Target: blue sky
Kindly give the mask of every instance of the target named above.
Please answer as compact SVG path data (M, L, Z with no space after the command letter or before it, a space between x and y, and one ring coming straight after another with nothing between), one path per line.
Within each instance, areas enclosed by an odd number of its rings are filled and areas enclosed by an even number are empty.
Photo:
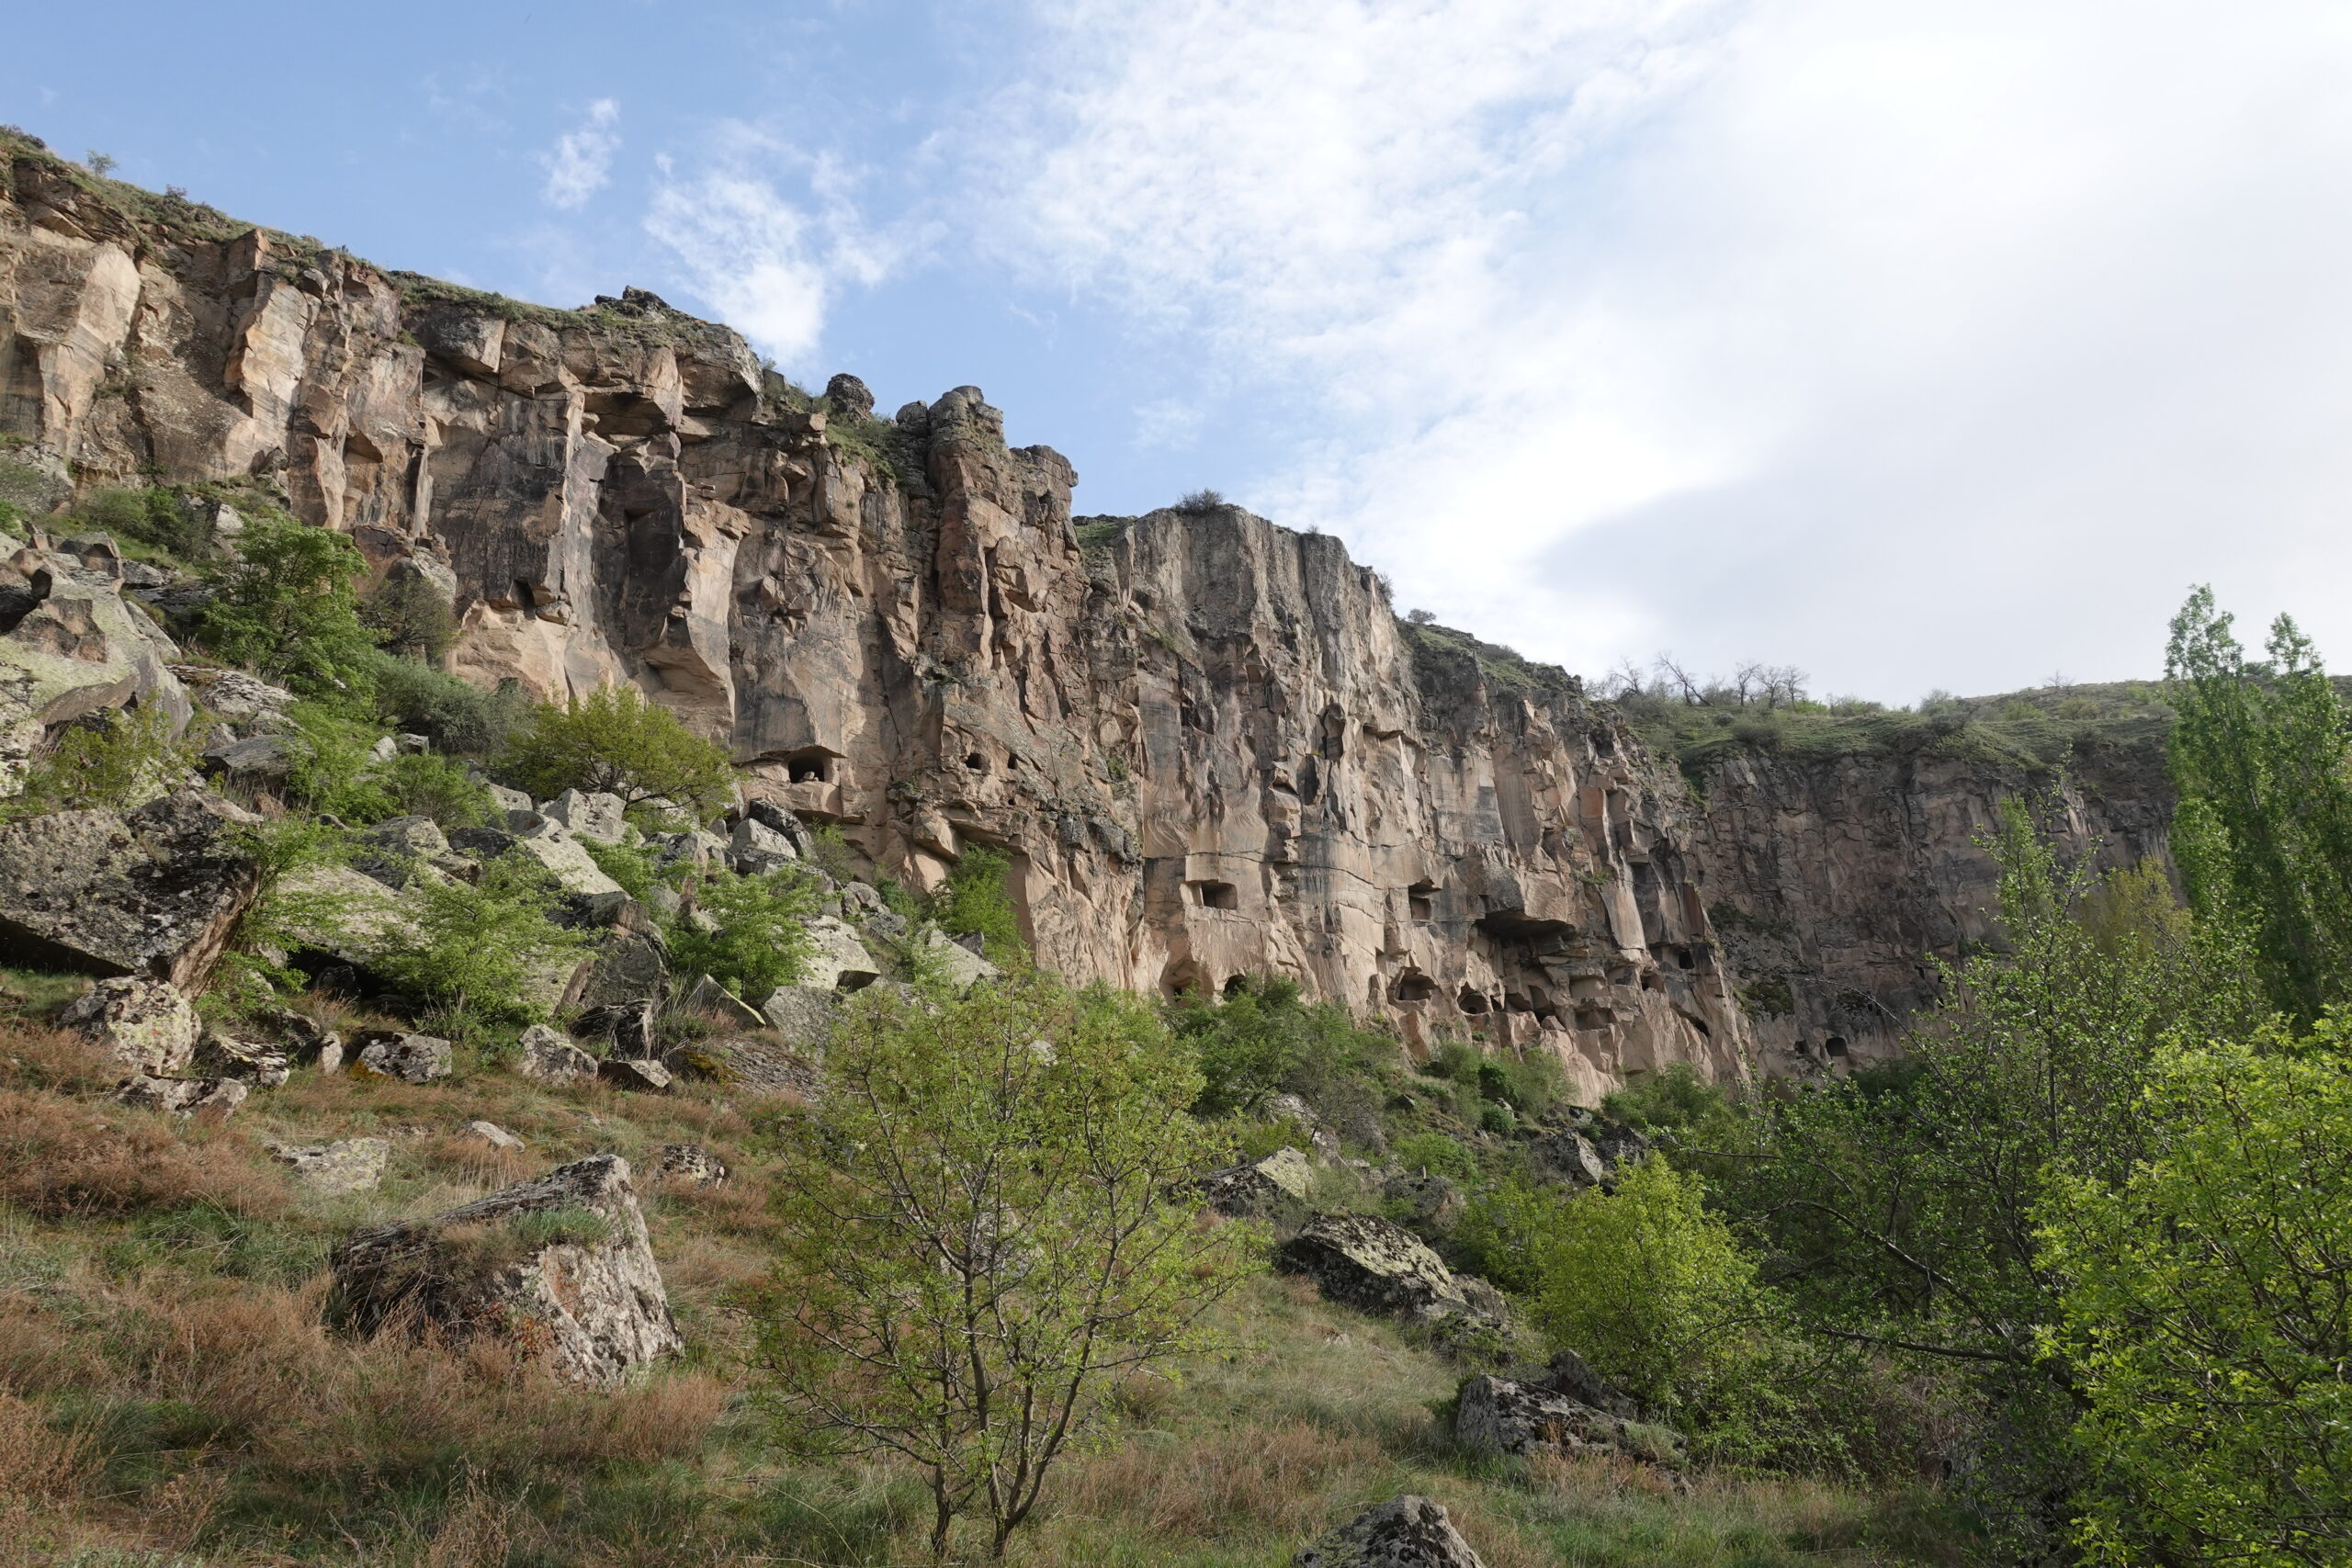
M1666 651L1703 669L1755 658L1809 669L1816 689L1885 698L2154 672L2166 615L2195 580L2253 619L2291 609L2352 669L2352 12L2339 6L1838 0L997 0L753 6L488 0L381 8L82 5L20 16L0 71L0 114L71 154L103 150L131 177L398 265L561 305L634 283L736 325L804 382L854 369L887 408L971 382L1006 411L1012 439L1053 444L1079 467L1081 511L1135 512L1210 485L1282 522L1340 534L1415 607L1588 672Z

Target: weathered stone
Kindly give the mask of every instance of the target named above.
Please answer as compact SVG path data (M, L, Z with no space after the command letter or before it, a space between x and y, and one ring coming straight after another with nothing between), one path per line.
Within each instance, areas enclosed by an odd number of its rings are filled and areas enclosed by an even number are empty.
M206 711L248 733L283 728L288 722L288 711L296 700L293 694L238 671L210 666L175 664L171 670Z
M274 734L264 734L220 742L209 747L202 753L201 765L206 776L224 784L247 789L282 789L290 778L295 760L292 749L285 739Z
M243 1042L209 1029L204 1031L197 1046L193 1065L208 1075L239 1079L263 1089L282 1087L289 1079L292 1063L288 1054L270 1045Z
M881 977L881 967L852 927L833 917L820 917L808 922L806 928L812 946L799 984L820 989L855 991Z
M655 931L621 927L607 932L586 962L587 967L571 999L574 1006L598 1008L657 999L666 993L671 974L667 944Z
M110 1097L128 1107L187 1116L203 1112L225 1118L247 1099L251 1091L245 1083L232 1078L208 1077L193 1078L137 1075L126 1080Z
M1602 1452L1669 1465L1680 1461L1679 1438L1668 1427L1635 1421L1581 1403L1555 1390L1482 1374L1466 1382L1458 1399L1454 1436L1472 1450L1502 1454Z
M383 1030L369 1030L355 1035L352 1043L356 1053L353 1070L362 1076L385 1077L418 1085L448 1075L452 1068L452 1048L448 1041L426 1035Z
M658 1055L657 1015L660 1008L654 998L643 998L632 1001L599 1006L582 1012L575 1022L580 1035L608 1041L614 1056L645 1059Z
M1589 1140L1576 1128L1562 1128L1532 1140L1526 1147L1531 1165L1540 1175L1575 1187L1597 1186L1610 1180L1610 1169Z
M448 853L452 846L440 827L429 817L410 815L389 818L368 829L364 836L367 841L390 852L413 856L432 856Z
M678 833L649 835L646 843L658 863L668 866L683 862L697 866L718 863L726 860L729 852L729 840L703 829L695 829Z
M1443 1506L1425 1497L1408 1495L1373 1507L1295 1555L1294 1568L1484 1568L1483 1561L1453 1524Z
M388 1167L391 1147L388 1140L378 1137L362 1137L305 1146L274 1143L266 1145L272 1158L288 1168L304 1185L323 1195L336 1195L373 1190L379 1185Z
M601 1080L621 1089L650 1093L669 1093L674 1083L673 1075L663 1063L656 1059L606 1058L598 1063L597 1075Z
M89 1037L109 1058L130 1072L162 1077L172 1076L191 1064L202 1029L193 1005L178 988L167 982L124 976L102 980L59 1014L59 1024Z
M532 1025L524 1031L519 1044L516 1069L524 1075L557 1085L596 1076L597 1059L557 1031L545 1025Z
M55 812L0 827L0 949L19 962L118 976L146 975L192 989L200 987L256 888L258 874L228 837L233 827L255 819L225 801L194 791L180 791L123 815L103 810Z
M724 1162L704 1146L693 1144L669 1144L662 1146L657 1156L656 1174L661 1179L697 1187L707 1187L726 1182L730 1172Z
M607 793L585 793L571 788L538 808L543 817L567 829L574 837L611 844L620 843L625 834L624 803L618 795Z
M488 862L516 848L520 840L511 832L502 828L478 827L452 829L447 836L453 852Z
M710 976L704 974L687 992L680 1004L683 1010L702 1015L728 1026L748 1030L763 1027L765 1021L759 1012L750 1007Z
M1574 1350L1556 1350L1546 1367L1544 1386L1580 1404L1628 1419L1635 1418L1639 1413L1634 1401L1623 1391L1604 1382Z
M12 724L29 719L50 727L134 702L168 712L175 734L185 726L193 707L169 666L179 651L153 620L121 598L119 573L112 565L96 570L70 554L19 550L9 567L14 581L0 610L0 715Z
M1247 1161L1213 1171L1199 1179L1198 1186L1212 1207L1229 1216L1293 1222L1305 1217L1314 1187L1314 1168L1306 1156L1295 1148L1283 1147L1254 1161Z
M766 1022L789 1046L810 1055L820 1055L830 1041L839 1020L839 997L831 988L808 985L779 987L763 1002L760 1011Z
M797 863L799 856L787 837L748 815L734 824L729 840L729 858L737 873L747 875L763 874Z
M485 779L480 781L489 795L495 808L502 813L518 810L527 813L534 811L534 803L526 792L496 784Z
M322 1073L339 1071L344 1062L344 1042L337 1032L300 1013L288 1010L273 1010L260 1014L256 1021L281 1043L289 1058L299 1064L317 1066Z
M526 1141L489 1121L477 1119L467 1122L459 1129L460 1135L480 1142L501 1152L520 1152L526 1147Z
M1422 1321L1458 1317L1499 1321L1503 1314L1499 1298L1486 1282L1454 1275L1428 1246L1400 1226L1374 1217L1344 1215L1317 1217L1275 1251L1276 1268L1306 1276L1330 1299L1369 1313Z
M568 893L587 895L620 893L625 890L597 866L588 851L566 828L542 818L535 825L516 830L514 848L542 863Z
M1468 1201L1461 1188L1444 1176L1419 1170L1395 1172L1382 1182L1381 1197L1403 1210L1408 1224L1425 1233L1442 1234L1451 1231L1467 1211Z
M565 1379L593 1386L616 1387L649 1363L683 1348L625 1159L607 1155L584 1159L433 1218L359 1230L334 1251L332 1317L345 1331L367 1334L429 1326L447 1336L504 1333Z
M787 1095L805 1100L815 1100L820 1086L820 1076L808 1056L767 1034L721 1034L679 1046L663 1059L678 1070L718 1081L735 1092L750 1095Z
M949 984L960 989L1000 977L1002 972L995 964L934 928L925 931L922 941L930 961L935 964Z

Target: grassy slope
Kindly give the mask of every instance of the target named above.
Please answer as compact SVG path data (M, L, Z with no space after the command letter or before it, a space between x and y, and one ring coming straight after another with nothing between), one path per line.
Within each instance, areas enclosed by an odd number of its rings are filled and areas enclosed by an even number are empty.
M760 1108L706 1088L652 1100L591 1085L556 1090L492 1069L422 1089L305 1073L220 1126L164 1122L106 1105L79 1047L18 1022L0 1041L0 1562L245 1565L321 1562L513 1568L574 1563L882 1562L920 1557L923 1497L907 1478L873 1466L796 1464L770 1443L736 1356L743 1337L725 1292L759 1269L765 1218ZM1456 1511L1490 1564L1771 1564L1838 1550L1851 1561L1896 1560L1933 1538L1927 1515L1901 1495L1875 1499L1811 1483L1702 1476L1686 1497L1638 1466L1477 1462L1452 1449L1439 1414L1460 1373L1383 1325L1322 1303L1297 1283L1264 1276L1230 1307L1232 1348L1172 1386L1153 1382L1122 1392L1120 1438L1077 1456L1018 1560L1036 1563L1278 1564L1319 1530L1400 1490L1433 1495ZM611 1149L641 1160L670 1140L707 1143L737 1169L724 1189L651 1192L648 1219L691 1353L629 1393L600 1397L554 1387L494 1348L345 1343L318 1327L326 1250L352 1224L431 1213L570 1157ZM306 1195L269 1165L263 1141L389 1135L397 1154L381 1191L336 1200ZM451 1134L480 1116L528 1138L527 1153L503 1156ZM72 1202L54 1185L64 1172L82 1173Z

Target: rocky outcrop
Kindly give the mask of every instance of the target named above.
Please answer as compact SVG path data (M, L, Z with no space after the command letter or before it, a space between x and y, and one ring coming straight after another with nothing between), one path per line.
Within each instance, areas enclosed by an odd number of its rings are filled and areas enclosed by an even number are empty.
M1542 1452L1563 1455L1587 1453L1617 1455L1658 1463L1674 1463L1681 1458L1679 1438L1669 1429L1589 1405L1555 1390L1489 1375L1472 1378L1461 1391L1456 1408L1455 1438L1473 1451L1511 1455Z
M60 811L0 827L0 948L17 962L115 976L146 976L194 990L210 971L257 886L256 871L235 847L231 829L250 818L219 797L184 789L124 815L104 810Z
M359 1077L386 1078L419 1085L449 1075L453 1066L451 1042L436 1037L390 1030L372 1030L355 1034L352 1044L356 1054L351 1069Z
M337 1196L377 1189L388 1168L391 1146L387 1139L364 1136L317 1145L300 1145L274 1143L266 1145L271 1158L288 1170L307 1188L322 1196Z
M244 1082L231 1078L210 1077L193 1078L139 1075L127 1078L110 1097L127 1107L186 1116L205 1112L222 1119L229 1115L249 1097L251 1090Z
M1275 1250L1276 1268L1310 1278L1328 1298L1364 1312L1423 1323L1459 1319L1500 1325L1507 1314L1500 1293L1484 1280L1454 1274L1430 1248L1412 1234L1389 1222L1366 1216L1340 1215L1317 1217Z
M427 1219L357 1231L334 1253L332 1317L347 1331L371 1334L389 1328L434 1327L452 1337L492 1333L508 1336L527 1353L542 1356L555 1374L593 1386L615 1386L646 1365L682 1348L625 1159L601 1155L562 1167L540 1178Z
M1452 1523L1443 1506L1424 1496L1404 1495L1374 1506L1301 1551L1294 1560L1295 1568L1484 1568L1484 1562Z
M727 743L752 773L749 796L840 829L855 855L925 888L976 843L1007 854L1024 932L1050 967L1143 990L1220 990L1249 972L1283 973L1426 1045L1447 1034L1558 1055L1582 1098L1674 1060L1718 1077L1741 1071L1746 1033L1705 909L1682 790L1571 677L1395 615L1385 585L1330 537L1295 535L1231 507L1109 521L1072 517L1073 468L1050 447L1009 447L1001 413L968 386L883 420L849 404L822 410L761 366L741 338L635 289L570 312L494 300L270 235L115 202L26 143L11 142L7 197L0 202L0 329L9 391L0 423L66 490L162 477L273 486L299 515L349 534L379 574L412 574L448 593L460 626L454 668L554 696L624 682ZM610 891L562 828L525 841L577 891Z
M129 976L104 980L68 1005L59 1016L59 1025L80 1032L128 1072L168 1077L191 1064L202 1032L195 1009L183 993L170 983Z
M1311 1161L1297 1149L1283 1147L1260 1158L1213 1170L1198 1179L1196 1186L1211 1207L1230 1217L1295 1221L1304 1216L1313 1193L1315 1175Z

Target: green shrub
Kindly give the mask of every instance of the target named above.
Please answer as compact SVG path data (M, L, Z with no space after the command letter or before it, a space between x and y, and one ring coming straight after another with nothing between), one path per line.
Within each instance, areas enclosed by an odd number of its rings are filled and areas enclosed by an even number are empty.
M1690 1064L1677 1062L1656 1073L1647 1075L1604 1098L1601 1110L1608 1118L1653 1135L1665 1135L1680 1144L1713 1148L1729 1147L1740 1139L1739 1112L1720 1087L1702 1079Z
M1391 1154L1396 1164L1406 1169L1419 1169L1464 1182L1475 1180L1478 1173L1476 1157L1460 1142L1442 1133L1425 1132L1404 1135L1391 1142Z
M1536 1117L1561 1100L1566 1092L1566 1077L1555 1056L1541 1046L1524 1057L1488 1057L1478 1064L1476 1080L1479 1092L1486 1100L1509 1108L1521 1116Z
M480 1039L490 1027L537 1021L545 1010L526 994L531 984L587 942L587 936L554 923L560 889L542 865L521 852L510 852L485 863L476 883L421 878L413 930L395 932L378 965L401 987L442 1005L442 1023L457 1038Z
M416 571L396 571L367 595L360 607L360 617L382 647L401 656L437 667L454 643L458 630L451 606L431 581Z
M0 808L12 818L71 809L129 809L177 787L190 777L202 752L202 731L195 727L175 737L168 714L152 705L136 710L104 710L66 726L54 749L30 769L22 793Z
M795 983L804 972L812 947L804 922L816 912L820 897L817 882L799 866L786 866L759 876L737 876L718 870L706 874L695 889L695 907L718 921L719 931L707 933L689 921L680 921L672 934L672 955L680 972L706 972L755 1006L777 987Z
M934 897L933 915L941 929L952 935L977 934L982 937L988 957L1001 966L1025 965L1029 953L1021 934L1017 909L1010 888L1011 859L1002 852L986 845L968 846Z
M388 815L426 816L445 829L482 825L492 818L494 802L486 786L468 773L463 764L454 759L432 753L404 753L377 766L372 774L373 787L381 792Z
M379 651L367 664L377 711L384 722L401 731L425 734L441 752L481 758L496 753L529 718L531 705L515 682L504 682L497 692L486 692L459 678L411 659Z
M649 903L657 887L675 886L686 872L687 863L681 861L669 867L660 866L641 844L605 843L584 838L579 841L605 874L621 886L631 897L641 903Z
M253 1010L274 1004L282 995L304 989L308 980L286 962L288 952L315 941L315 933L337 929L346 918L348 901L336 894L294 885L294 876L307 868L340 863L347 847L345 834L301 816L288 816L234 830L233 847L257 868L257 889L231 931L222 958L200 1004L214 1011Z
M1442 1042L1420 1070L1429 1076L1474 1088L1477 1087L1479 1071L1483 1059L1482 1055L1476 1046L1458 1040Z
M159 486L141 489L109 489L97 491L75 508L74 522L164 552L183 560L197 560L209 552L210 528L204 518L172 491Z
M317 814L332 816L347 822L371 823L397 814L375 773L378 766L372 751L384 734L378 727L351 718L345 708L321 701L298 702L289 712L291 728L284 734L290 756L288 803Z
M541 705L533 710L526 728L507 743L501 764L503 774L540 800L571 789L616 794L628 805L660 796L693 812L697 821L707 821L728 804L734 789L735 772L724 747L694 735L667 708L650 703L634 689L608 685L561 705Z
M1398 1049L1392 1037L1359 1027L1344 1010L1327 1003L1306 1003L1298 983L1285 976L1254 976L1228 998L1213 999L1187 994L1166 1005L1168 1023L1194 1053L1205 1083L1198 1112L1211 1116L1254 1108L1276 1093L1295 1093L1306 1101L1330 1128L1361 1144L1376 1143L1380 1134L1377 1079L1394 1062Z
M211 563L206 570L214 593L199 615L198 633L205 645L220 657L309 695L352 695L366 692L377 655L372 637L360 620L354 584L366 564L350 539L332 530L266 513L250 520L240 540L241 561Z

